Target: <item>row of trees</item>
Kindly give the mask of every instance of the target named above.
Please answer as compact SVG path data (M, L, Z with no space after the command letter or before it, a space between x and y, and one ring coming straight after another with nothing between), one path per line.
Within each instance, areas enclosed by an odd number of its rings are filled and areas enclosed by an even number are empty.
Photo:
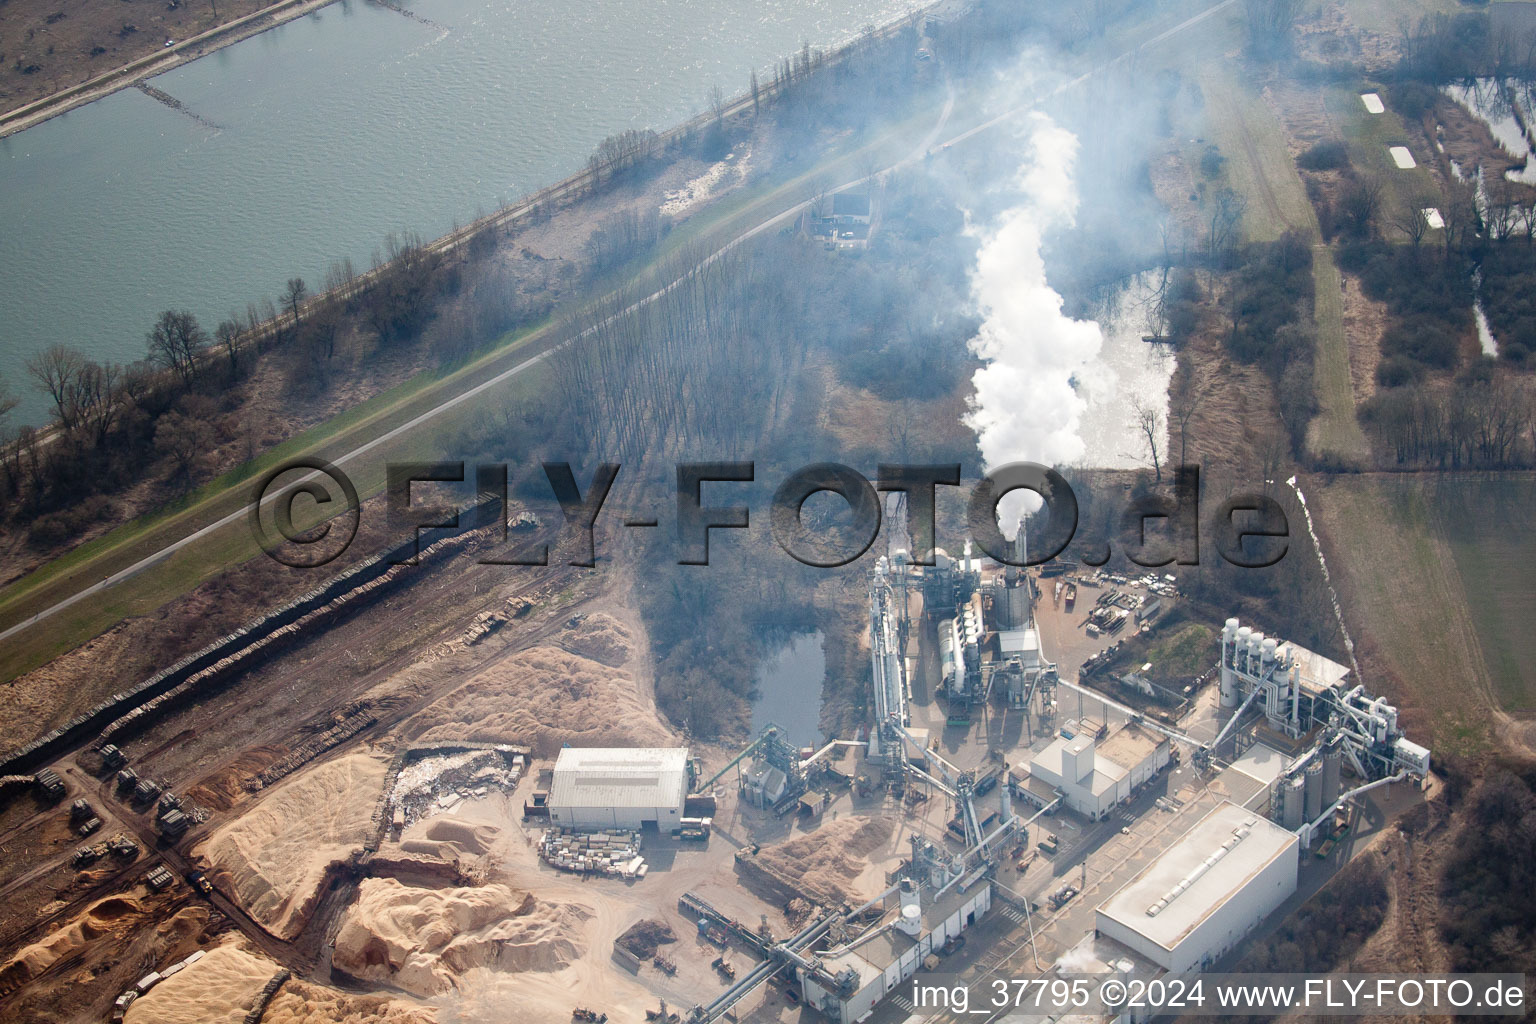
M1499 469L1536 466L1536 393L1522 382L1483 373L1447 386L1417 384L1381 391L1361 408L1361 421L1396 465L1403 467L1450 469Z
M1317 338L1312 318L1313 288L1311 244L1298 232L1289 232L1273 243L1250 244L1243 252L1243 262L1231 278L1227 309L1231 325L1226 341L1227 350L1240 361L1260 366L1275 384L1279 408L1294 454L1303 451L1307 425L1317 410L1313 382L1313 360Z
M350 324L371 326L381 343L395 343L415 335L432 314L435 296L448 284L440 271L441 257L410 237L391 238L375 260L376 272L366 287L359 287L349 265L341 262L327 274L325 293L313 300L303 278L290 278L277 300L249 304L244 318L234 314L218 323L211 336L191 311L168 309L158 316L145 335L145 359L127 364L94 360L68 345L55 345L35 354L25 363L29 381L51 404L55 429L43 432L28 426L7 435L0 473L0 496L6 517L27 520L31 538L43 546L67 540L109 510L103 497L154 477L156 464L165 466L172 482L189 483L217 447L240 433L239 418L230 414L244 400L237 389L258 352L278 350L292 380L311 388L324 382L341 333ZM17 404L0 386L0 419Z
M1449 849L1441 879L1439 930L1448 945L1454 971L1536 971L1536 790L1528 767L1523 776L1498 768L1476 787L1465 802L1465 819Z
M1402 56L1397 67L1398 74L1406 79L1438 85L1479 76L1520 79L1528 82L1536 79L1536 33L1494 32L1487 12L1461 12L1453 15L1442 13L1427 16L1410 23L1405 21L1401 41Z

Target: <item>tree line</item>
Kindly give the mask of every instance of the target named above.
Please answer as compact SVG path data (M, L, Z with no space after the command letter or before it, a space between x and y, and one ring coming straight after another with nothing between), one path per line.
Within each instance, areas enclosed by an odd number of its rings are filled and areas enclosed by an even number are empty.
M0 467L0 512L11 522L28 522L28 539L41 548L67 541L112 512L109 496L161 475L173 486L189 486L209 463L215 449L241 436L245 428L236 412L243 400L240 388L261 354L276 352L292 386L311 392L327 385L340 334L368 327L382 346L396 345L416 336L433 314L435 299L455 286L440 255L413 236L391 236L366 283L355 277L348 262L337 263L326 276L325 291L314 297L302 277L288 279L280 296L248 305L244 318L232 313L209 331L190 310L168 309L159 314L144 335L144 358L128 364L93 359L72 346L56 344L34 354L25 363L28 382L50 402L52 429L24 426L7 434ZM0 387L0 418L14 410L17 401Z
M1361 420L1384 455L1400 468L1471 469L1536 468L1536 392L1520 382L1483 373L1472 373L1447 386L1419 383L1380 391L1361 407Z

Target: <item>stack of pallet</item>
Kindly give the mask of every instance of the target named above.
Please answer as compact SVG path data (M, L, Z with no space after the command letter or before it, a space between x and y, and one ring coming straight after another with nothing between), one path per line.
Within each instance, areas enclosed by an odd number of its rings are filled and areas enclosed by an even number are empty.
M640 855L641 837L636 833L624 830L606 830L591 832L580 832L569 829L548 829L544 834L539 845L540 855L546 862L559 869L579 873L600 874L631 879L644 877L648 867Z

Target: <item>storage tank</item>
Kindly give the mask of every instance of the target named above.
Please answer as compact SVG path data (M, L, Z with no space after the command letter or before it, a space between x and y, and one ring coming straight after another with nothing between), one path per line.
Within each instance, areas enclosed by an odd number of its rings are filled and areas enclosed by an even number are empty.
M995 614L1001 629L1019 629L1025 627L1028 621L1029 607L1029 593L1027 581L1022 581L1024 585L1000 587L994 591L994 602Z
M1341 790L1342 744L1336 740L1326 747L1324 753L1322 791L1322 807L1330 807L1338 800Z
M1323 782L1322 778L1323 766L1320 760L1315 759L1306 766L1304 773L1305 785L1305 819L1309 822L1314 821L1323 811Z
M1262 641L1261 648L1261 666L1266 673L1274 665L1278 642L1273 638L1267 638Z
M1282 781L1281 789L1284 796L1282 814L1283 812L1282 826L1291 831L1295 831L1301 828L1304 808L1304 778L1297 776Z

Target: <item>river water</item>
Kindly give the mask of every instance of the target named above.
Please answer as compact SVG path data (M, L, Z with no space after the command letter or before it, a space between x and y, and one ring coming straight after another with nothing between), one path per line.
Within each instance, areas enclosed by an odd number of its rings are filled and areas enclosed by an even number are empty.
M899 0L562 0L411 0L412 16L359 0L345 0L151 80L187 108L180 112L130 88L0 142L0 377L24 399L18 419L38 423L47 410L24 376L26 355L61 341L100 359L128 361L143 357L145 332L160 309L189 308L208 326L279 290L295 274L318 286L330 264L346 256L362 271L389 232L412 230L429 239L578 170L603 137L631 127L665 128L705 108L710 86L741 92L752 68L764 69L803 43L830 47L908 10Z

